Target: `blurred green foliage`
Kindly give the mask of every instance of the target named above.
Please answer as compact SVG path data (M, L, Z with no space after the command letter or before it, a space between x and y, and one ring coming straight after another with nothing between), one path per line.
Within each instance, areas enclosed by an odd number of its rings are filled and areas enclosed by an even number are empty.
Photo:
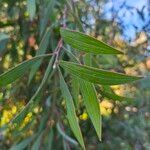
M108 87L102 87L96 86L97 93L100 101L100 105L103 123L102 124L102 141L99 142L92 124L83 104L82 96L78 93L74 93L78 88L76 81L72 82L76 88L72 88L71 81L76 79L70 78L65 74L66 80L69 85L76 104L78 107L77 113L86 147L88 150L97 149L108 149L112 150L116 149L131 150L150 150L150 96L150 58L145 57L145 52L148 46L149 41L149 36L147 32L137 32L137 36L131 43L123 40L121 35L123 30L115 21L115 19L109 20L104 18L101 10L107 1L103 1L95 0L94 7L91 1L83 0L29 0L25 1L15 0L0 0L0 73L4 72L10 68L23 61L28 60L37 55L40 49L48 53L52 53L56 46L60 38L59 29L65 24L70 28L84 32L96 38L106 42L115 47L122 50L126 55L113 56L93 55L90 63L94 67L116 71L133 75L141 75L146 77L139 81L129 85L113 86L109 89ZM68 127L68 123L65 117L65 101L60 96L60 92L58 82L58 74L55 75L48 79L43 91L36 98L36 102L41 101L37 105L26 114L24 118L19 124L19 126L15 124L11 124L6 128L3 126L12 119L20 112L37 90L43 78L49 59L43 61L35 75L33 76L28 72L20 79L15 82L0 89L0 149L5 150L10 148L14 150L19 149L42 149L46 150L53 149L80 149L73 135L72 131ZM134 97L134 99L127 100L109 99L100 92L104 88L118 95L126 97ZM63 49L67 49L68 53L62 53L60 57L66 60L73 59L75 55L81 57L77 51L73 52L71 46L65 45ZM66 16L64 17L64 9L67 8ZM48 41L43 41L45 36ZM51 32L46 36L48 30Z

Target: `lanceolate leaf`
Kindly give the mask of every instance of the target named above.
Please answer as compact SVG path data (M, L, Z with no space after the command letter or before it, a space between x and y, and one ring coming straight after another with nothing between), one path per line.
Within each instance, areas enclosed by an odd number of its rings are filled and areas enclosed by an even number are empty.
M42 138L44 131L43 131L39 134L38 135L38 136L33 145L31 149L32 150L39 150L40 148L40 146Z
M70 45L74 48L81 51L90 53L99 54L121 54L124 53L106 44L105 43L94 38L79 32L70 30L69 29L61 28L60 32L62 37L66 43Z
M32 111L34 107L38 105L37 104L40 102L36 100L40 99L39 98L39 94L40 95L42 90L43 90L46 83L48 79L52 73L52 67L54 60L55 56L54 58L54 54L50 60L45 73L41 83L40 85L33 96L32 97L27 104L21 111L20 113L19 111L19 115L18 113L15 118L10 122L15 123L18 125L19 125L22 120L23 120L27 113L28 112L32 109ZM39 55L38 57L40 57Z
M9 149L12 150L23 150L31 143L35 136L31 136L33 137L29 137L25 139L21 142L18 144L14 145Z
M63 61L60 61L60 65L65 69L71 74L87 81L98 84L107 85L115 85L122 84L134 81L139 79L143 77L129 76L124 74L118 73L107 71L104 70L91 67L82 65L75 63Z
M80 79L73 76L72 77L72 84L73 92L75 100L75 101L78 105L78 98L79 92L79 88L81 88L81 92L83 96L84 104L85 102L86 109L92 122L98 136L101 141L101 135L102 131L101 131L102 126L102 122L101 117L99 104L96 94L95 88L93 84L88 82L84 80L80 80ZM86 57L85 55L84 60L85 64L90 65L91 65L91 54L86 54ZM73 61L78 62L78 60L76 59Z
M50 34L51 28L49 27L46 32L42 39L40 44L39 47L38 52L37 50L36 56L40 55L45 54L49 41ZM40 66L42 61L43 60L41 60L37 62L32 66L31 71L29 77L29 83L30 83L36 72Z
M53 129L51 129L48 134L47 139L47 148L48 150L52 150L53 143L54 144L56 143L52 141L55 139L54 138L54 134Z
M81 91L83 98L86 108L87 111L92 122L97 134L99 138L99 140L101 140L102 128L102 120L100 110L98 99L96 93L95 87L94 87L93 83L87 82L89 81L81 80L80 81L80 85ZM92 56L92 54L86 54L83 59L84 60L84 64L90 66L92 65L92 60L91 62Z
M109 91L103 90L101 90L100 94L104 97L106 97L112 100L117 101L127 101L132 102L133 100L133 98L129 98L120 96L115 94L115 93Z
M102 124L100 112L99 104L96 93L94 86L91 83L81 79L80 82L80 86L83 97L84 102L86 107L86 109L92 122L98 136L101 141L101 130Z
M58 122L57 124L57 129L61 135L62 135L65 140L75 145L79 145L78 144L75 140L70 137L64 132L63 131L60 126Z
M50 17L52 17L54 12L53 10L55 5L57 2L56 0L48 0L46 3L45 7L40 9L40 36L42 36L44 31L45 31L47 25L49 20L50 20Z
M59 72L60 76L60 86L62 93L63 96L66 101L67 117L71 128L75 136L82 147L83 148L85 149L84 143L81 131L79 126L78 119L75 112L75 109L72 97L66 83L65 82L63 77L61 73L62 72Z
M29 60L25 61L22 63L13 68L6 72L0 75L0 87L4 86L13 82L17 79L23 76L26 71L33 65L37 62L41 60L43 57L47 57L51 55L41 55L36 57L35 57Z

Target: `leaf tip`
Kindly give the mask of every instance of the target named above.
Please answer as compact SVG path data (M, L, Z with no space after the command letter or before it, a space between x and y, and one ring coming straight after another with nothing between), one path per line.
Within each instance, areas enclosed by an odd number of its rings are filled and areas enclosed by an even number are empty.
M124 54L126 53L122 51L117 49L118 50L118 54Z
M136 75L135 80L139 80L145 78L144 76L137 76Z

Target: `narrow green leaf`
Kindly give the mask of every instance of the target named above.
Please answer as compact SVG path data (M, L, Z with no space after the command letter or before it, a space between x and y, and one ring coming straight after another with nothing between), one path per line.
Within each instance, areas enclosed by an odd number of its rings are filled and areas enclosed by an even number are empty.
M79 87L79 82L78 78L77 78L74 76L70 77L72 78L71 85L72 89L71 94L72 92L73 99L75 103L76 109L80 108L79 107L79 102L78 98L80 90ZM64 46L63 48L69 57L71 61L72 59L73 62L77 62L78 64L79 61L77 57L72 53L70 49L66 49Z
M54 141L53 143L54 135L53 129L50 129L47 139L47 143L46 141L47 145L47 148L48 150L52 150L52 148Z
M66 101L67 117L71 128L75 136L82 147L84 150L85 148L84 143L81 131L79 126L78 119L75 112L75 108L74 106L72 97L66 83L65 82L65 81L60 71L59 70L60 80L60 86L62 93L63 96Z
M63 28L61 28L60 32L62 37L66 43L70 45L74 48L81 51L90 53L99 54L122 54L124 53L110 46L105 43L94 38L84 34L80 32L75 31Z
M57 124L57 128L58 132L62 135L64 139L71 143L75 145L79 145L78 144L75 140L70 137L65 133L63 132L58 122Z
M29 137L25 139L19 143L15 145L14 145L9 149L12 150L23 150L29 145L32 140L33 140L34 136L30 137Z
M42 9L40 11L40 36L41 38L45 30L47 25L48 25L48 23L51 18L49 17L53 16L53 12L55 12L53 10L56 3L56 0L49 0L45 3L47 4L43 6L45 7L41 7Z
M23 76L26 71L34 64L38 61L45 57L51 56L49 55L41 55L36 57L35 57L29 60L23 62L15 67L14 67L6 72L0 75L0 87L4 86L13 82L17 79Z
M36 0L27 0L27 11L29 14L30 20L33 20L34 16L35 18L36 10Z
M130 98L117 95L114 93L109 91L103 90L101 90L100 93L102 96L115 101L127 101L132 102L133 100L133 98Z
M104 70L91 67L82 65L75 63L63 61L60 61L60 65L65 69L71 74L87 81L98 84L107 85L115 85L122 84L130 82L135 81L142 78L142 77L131 76L119 73L118 73L107 71Z
M38 137L35 141L31 149L32 150L39 150L40 149L40 145L42 137L44 132L41 132L38 136Z
M38 131L39 133L43 131L41 130L44 130L46 125L46 123L48 119L49 115L48 117L48 114L44 115L43 115L40 121L40 123L38 127Z
M63 138L63 150L67 150L67 145L65 140Z
M36 104L38 104L40 100L38 100L39 96L41 92L44 88L44 86L46 83L48 79L52 72L52 67L54 60L55 56L54 58L54 54L49 62L48 66L45 73L41 83L39 87L38 88L35 93L27 104L21 111L22 112L18 112L20 113L16 115L11 122L14 123L16 123L18 126L20 123L24 118L29 110L33 110L34 107L38 105Z
M38 52L37 50L36 56L40 55L45 54L47 47L48 47L50 35L51 27L49 27L46 32L42 39L40 44L39 47ZM37 62L32 66L31 71L29 75L29 82L27 83L30 83L34 76L39 67L40 67L42 60L41 60Z
M98 136L101 141L101 132L102 122L100 113L100 109L98 100L94 86L89 82L86 81L81 79L80 82L80 86L83 97L84 102L86 107L86 109L92 122Z
M100 111L99 102L97 97L95 88L93 84L84 80L80 80L80 86L83 97L84 103L85 103L86 109L88 113L94 127L98 136L100 141L101 141L102 127L102 120ZM92 54L89 54L89 53L83 56L85 57L83 58L84 62L85 65L92 66Z
M93 84L88 82L84 80L80 80L80 79L73 76L72 77L72 84L73 94L77 107L78 105L78 100L79 90L81 87L81 92L84 98L83 98L86 108L87 111L89 115L94 127L99 138L99 140L101 140L102 126L102 121L101 117L99 103L96 94L95 88ZM84 57L84 63L88 65L90 65L92 64L91 59L92 58L91 54L86 54ZM76 59L73 61L78 62L78 60Z

